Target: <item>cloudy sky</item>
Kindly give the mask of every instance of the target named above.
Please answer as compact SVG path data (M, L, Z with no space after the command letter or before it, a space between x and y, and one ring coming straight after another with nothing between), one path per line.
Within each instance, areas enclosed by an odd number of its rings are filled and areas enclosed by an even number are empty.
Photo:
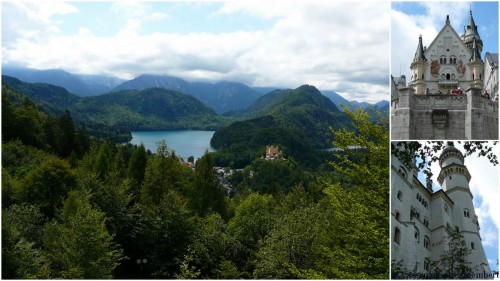
M499 183L500 166L494 166L484 157L478 157L474 154L465 158L465 164L471 175L471 180L469 184L471 192L474 196L473 203L475 207L475 211L478 218L481 229L480 230L483 246L490 264L490 268L498 271L498 267L497 262L499 250L499 231L498 227L500 224L500 206L497 201L500 196ZM433 191L441 189L437 180L440 170L439 163L436 162L431 165L431 170L433 174ZM494 147L494 152L500 159L500 144ZM425 184L425 175L421 172L418 177L421 182ZM455 146L464 153L463 145L455 141Z
M250 86L270 86L294 88L304 84L312 84L322 90L332 90L342 93L349 99L372 102L388 98L390 2L366 3L337 2L328 0L309 3L305 1L243 1L221 2L84 2L2 1L2 64L40 69L60 68L75 73L109 75L130 79L144 73L178 76L187 80L200 80L211 81L228 80L242 82Z
M498 2L428 2L393 2L391 10L391 74L394 76L400 76L400 74L405 74L409 83L410 79L410 65L415 53L417 47L419 35L422 35L423 45L428 46L443 27L446 19L446 15L449 15L451 24L459 36L463 34L464 27L468 22L470 9L472 4L472 14L482 40L483 40L483 46L482 59L484 56L485 52L498 53Z

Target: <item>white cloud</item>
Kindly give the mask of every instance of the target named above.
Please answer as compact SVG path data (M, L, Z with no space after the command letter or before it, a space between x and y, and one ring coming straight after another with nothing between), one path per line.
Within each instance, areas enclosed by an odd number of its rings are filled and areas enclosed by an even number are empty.
M144 73L176 75L187 79L232 80L240 81L253 86L273 86L294 88L303 84L312 84L323 90L335 90L347 93L357 99L373 102L388 98L389 24L390 2L374 3L357 3L321 1L311 2L293 2L277 1L264 5L259 1L226 2L213 16L223 16L235 13L241 13L273 19L274 23L270 28L253 31L240 31L221 33L157 33L146 35L141 34L141 28L144 21L169 17L160 11L152 11L151 6L141 2L117 2L112 5L111 13L123 21L117 33L109 37L97 36L85 28L72 35L63 35L51 31L39 38L15 36L16 44L8 44L3 47L3 63L16 63L39 69L60 68L79 73L118 75L124 78L131 78Z
M17 39L42 40L47 36L58 33L60 23L51 18L56 15L64 15L78 13L78 9L73 5L59 1L2 1L2 38L3 44L15 44Z

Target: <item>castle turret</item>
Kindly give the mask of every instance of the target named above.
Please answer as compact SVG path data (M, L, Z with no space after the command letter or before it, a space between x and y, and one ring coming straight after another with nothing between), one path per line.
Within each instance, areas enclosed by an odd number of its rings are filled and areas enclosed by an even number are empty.
M484 64L482 60L476 38L473 38L472 51L471 57L468 64L471 70L472 74L472 83L469 85L474 88L483 88L483 82Z
M412 77L412 86L414 87L416 94L425 94L426 87L425 78L425 70L427 66L427 61L425 55L425 51L422 42L422 35L419 36L419 41L411 67Z
M475 213L473 202L473 196L469 188L469 184L471 176L467 168L464 164L464 158L461 152L454 147L446 147L443 151L439 159L441 170L438 176L438 181L442 188L448 196L454 203L451 215L453 224L452 229L459 232L462 235L466 245L471 251L467 258L474 272L484 272L489 273L490 270L482 244L479 229L478 218ZM447 209L446 212L451 211Z
M469 50L472 52L474 39L478 40L477 41L477 47L480 53L482 52L483 44L483 43L478 32L478 28L473 18L472 14L472 10L470 8L470 13L467 27L464 30L464 34L462 35L462 39Z

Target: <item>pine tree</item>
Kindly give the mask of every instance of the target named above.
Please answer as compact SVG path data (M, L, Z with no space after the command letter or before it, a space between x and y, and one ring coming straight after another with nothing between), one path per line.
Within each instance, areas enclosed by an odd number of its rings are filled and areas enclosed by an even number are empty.
M197 162L195 168L195 178L191 198L192 207L200 216L204 216L213 212L219 213L223 218L227 218L228 206L227 198L213 168L214 164L213 159L210 153L206 152Z
M109 279L113 277L113 271L123 258L122 252L113 241L113 237L108 232L106 227L104 214L100 211L92 207L90 203L90 193L83 191L71 191L65 203L60 215L60 221L55 221L50 223L45 227L44 236L44 246L47 257L51 265L52 274L55 278L72 279Z
M130 159L128 166L128 177L131 179L136 181L137 185L141 185L144 179L145 172L147 161L147 156L145 148L143 144L141 142L141 144L134 152L131 158Z

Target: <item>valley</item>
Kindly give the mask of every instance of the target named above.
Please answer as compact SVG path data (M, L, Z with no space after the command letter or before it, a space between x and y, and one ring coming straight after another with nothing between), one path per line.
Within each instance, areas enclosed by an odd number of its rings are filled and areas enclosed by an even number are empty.
M377 171L388 156L388 125L386 119L359 108L356 112L342 111L313 85L304 85L294 89L268 89L244 108L220 114L192 95L166 88L121 89L98 95L78 96L59 86L43 83L30 83L2 75L2 254L10 262L3 264L2 277L72 278L95 279L105 278L136 279L140 278L183 279L203 278L224 279L363 278L367 272L377 278L385 277L388 260L387 247L364 247L387 240L387 212L388 173L385 169L359 178L357 171ZM336 245L337 241L364 249L358 255ZM281 255L289 251L292 244L293 255L305 257L301 263ZM286 265L302 268L297 272L281 270ZM138 258L149 261L143 269L135 263ZM368 229L351 224L354 219L362 226L371 225ZM353 272L349 265L354 263L360 265ZM351 144L364 144L352 149ZM95 263L96 258L107 263ZM74 254L84 257L76 260ZM19 261L19 255L28 261Z

